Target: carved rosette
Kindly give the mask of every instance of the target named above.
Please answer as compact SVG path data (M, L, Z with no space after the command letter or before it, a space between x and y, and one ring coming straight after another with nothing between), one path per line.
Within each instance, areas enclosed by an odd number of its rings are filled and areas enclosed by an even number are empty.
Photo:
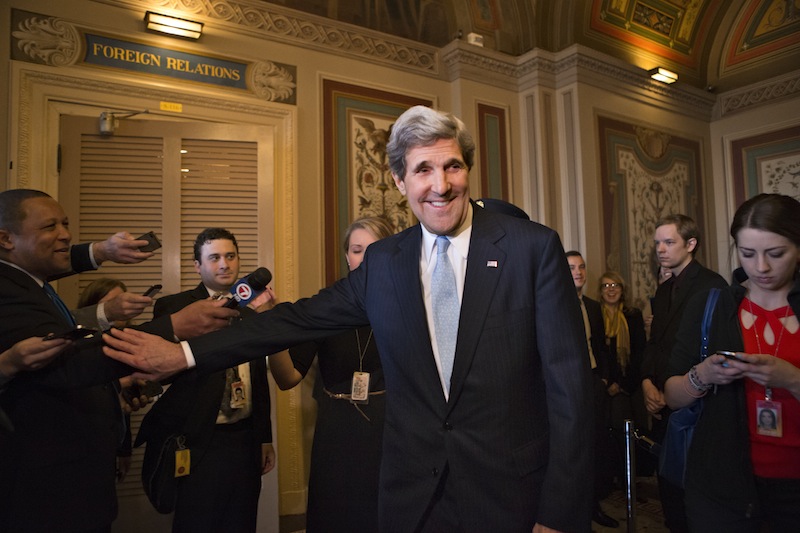
M29 56L32 60L52 66L66 66L75 64L78 60L80 52L80 34L74 25L59 18L34 16L20 22L16 31L12 31L12 35L19 49Z
M249 80L248 84L254 93L259 97L269 101L289 100L294 93L296 85L291 74L285 69L269 61L253 63L248 70Z

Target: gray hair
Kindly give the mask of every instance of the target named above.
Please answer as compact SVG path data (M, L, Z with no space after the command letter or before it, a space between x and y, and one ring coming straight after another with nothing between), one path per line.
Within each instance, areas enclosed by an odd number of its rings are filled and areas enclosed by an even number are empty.
M429 146L442 139L455 139L460 147L463 159L468 169L472 168L474 161L475 144L471 134L467 130L463 122L452 114L434 110L424 106L414 106L405 111L392 126L387 148L390 170L402 181L406 176L406 153L413 148L423 146Z

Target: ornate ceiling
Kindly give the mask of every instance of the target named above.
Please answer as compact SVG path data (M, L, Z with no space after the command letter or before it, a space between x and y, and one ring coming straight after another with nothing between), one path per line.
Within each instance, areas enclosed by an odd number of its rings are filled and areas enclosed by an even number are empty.
M512 55L519 55L536 48L557 51L576 43L593 48L646 69L662 66L678 72L680 81L702 88L718 91L729 90L795 70L800 66L800 0L276 0L269 2L440 47L457 38L465 39L470 32L483 36L484 46Z

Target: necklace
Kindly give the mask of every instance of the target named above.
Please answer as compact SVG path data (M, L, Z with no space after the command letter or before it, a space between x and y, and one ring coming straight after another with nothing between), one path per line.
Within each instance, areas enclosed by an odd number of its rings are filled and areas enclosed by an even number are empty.
M778 321L781 326L781 329L776 343L774 352L771 356L777 357L780 346L784 333L787 328L785 323L792 310L790 306L787 305L787 310L783 318L783 321L779 320ZM758 329L756 325L756 316L753 310L752 299L747 298L749 309L749 311L753 318L753 324L754 332L756 337L757 347L760 354L764 354L760 340ZM771 387L765 386L765 396L766 400L771 401L772 399L772 391ZM766 325L770 322L765 318Z
M367 341L362 351L360 337L358 329L355 330L356 335L359 355L359 372L362 372L362 365L364 357L370 342L373 335L373 331L371 328Z

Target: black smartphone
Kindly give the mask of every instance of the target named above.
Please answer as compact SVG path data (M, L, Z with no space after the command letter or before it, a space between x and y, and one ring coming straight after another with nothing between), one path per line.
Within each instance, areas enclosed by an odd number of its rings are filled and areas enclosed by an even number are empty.
M162 247L161 243L154 232L150 231L136 238L136 240L147 240L148 244L143 246L139 248L140 251L147 252L151 252L156 250Z
M133 398L138 398L143 395L145 395L151 398L159 395L163 393L163 387L156 381L147 380L141 387L138 383L135 383L130 387L123 389L122 393L128 403L131 403Z
M44 337L44 340L50 340L58 338L62 338L70 340L77 340L88 337L98 332L96 330L91 328L87 328L82 326L78 326L74 329L59 334L55 334L51 333Z
M747 363L747 361L745 361L737 357L735 352L731 351L719 350L715 352L717 353L716 354L722 355L729 359L745 363Z
M153 297L162 289L162 285L160 284L154 284L146 290L143 294L144 296Z

